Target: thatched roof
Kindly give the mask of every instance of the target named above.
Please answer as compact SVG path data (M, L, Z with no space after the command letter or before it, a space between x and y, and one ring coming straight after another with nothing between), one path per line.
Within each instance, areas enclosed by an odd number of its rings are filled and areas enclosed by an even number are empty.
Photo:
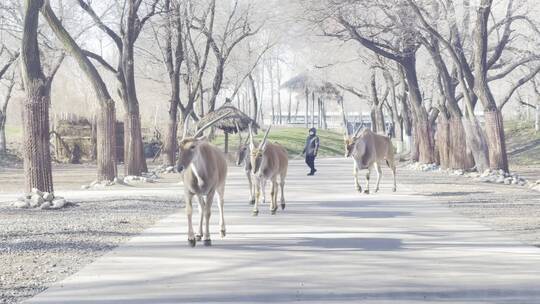
M252 129L257 130L260 126L252 119L247 115L232 105L231 99L227 98L225 103L221 107L210 113L204 116L198 123L199 127L204 125L216 118L228 112L233 113L228 116L215 123L214 126L215 127L222 130L227 133L236 133L239 131L244 131L248 130L250 124L252 124ZM237 126L241 130L237 130Z
M341 95L335 86L331 83L320 79L306 72L300 74L293 77L282 84L281 87L282 88L298 92L303 91L307 88L309 91L314 92L332 99L338 99Z
M317 87L323 83L319 82L316 78L305 72L295 76L285 82L281 85L281 89L282 88L294 91L302 91L306 88L312 89Z

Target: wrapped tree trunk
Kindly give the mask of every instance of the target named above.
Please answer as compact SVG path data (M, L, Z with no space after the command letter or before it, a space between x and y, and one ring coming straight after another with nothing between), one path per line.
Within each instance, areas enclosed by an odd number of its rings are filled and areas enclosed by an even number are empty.
M453 169L468 169L474 166L474 161L471 157L471 155L467 148L466 141L466 135L462 120L461 118L451 116L448 121L449 127L449 167Z
M452 168L450 157L451 152L450 135L450 126L449 119L444 115L439 115L437 123L436 140L436 145L439 157L439 162L440 166L444 169Z
M97 115L97 179L100 181L107 180L112 181L117 176L116 155L116 117L114 101L111 99L107 102L99 103L99 111Z
M43 73L41 63L37 35L39 11L44 1L36 0L25 0L22 47L21 52L21 74L24 82L25 96L22 102L22 114L23 134L22 151L24 163L24 169L25 191L30 192L33 187L42 191L53 192L53 184L49 143L49 117L50 95L50 83Z
M479 172L482 172L489 168L489 163L487 151L488 151L487 145L486 141L485 136L479 123L476 117L462 117L462 123L465 131L467 147L469 148L473 158L476 167Z
M489 159L489 164L491 169L501 169L508 173L509 170L507 154L504 131L502 114L498 109L493 111L485 111L485 126L488 143Z
M419 87L416 69L416 57L406 57L401 63L408 85L410 96L410 102L412 106L415 118L413 119L415 136L415 143L418 147L418 161L426 164L434 162L433 147L433 143L431 139L428 121L428 115L426 110L422 104L422 99Z

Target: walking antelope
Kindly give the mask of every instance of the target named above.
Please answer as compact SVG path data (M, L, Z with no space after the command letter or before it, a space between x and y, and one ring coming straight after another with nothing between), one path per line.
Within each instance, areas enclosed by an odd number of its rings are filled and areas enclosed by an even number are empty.
M250 152L249 145L249 137L245 141L243 140L240 132L238 132L239 136L239 146L237 154L237 158L236 162L238 166L244 165L244 170L247 177L250 189L250 203L251 205L255 204L255 186L252 180L252 170L251 163L249 159Z
M278 208L277 204L278 188L278 176L279 178L279 187L281 191L281 208L285 209L284 187L288 166L288 154L285 148L276 143L268 143L267 138L271 127L268 128L263 139L258 146L255 146L253 133L250 126L250 160L252 173L256 180L256 198L253 213L255 216L259 214L258 205L261 200L261 195L264 204L266 183L269 179L272 183L271 196L271 204L270 209L272 214L275 214Z
M392 171L393 177L393 191L396 192L396 170L393 147L389 138L385 136L377 134L368 129L359 128L351 138L347 131L345 135L345 156L354 158L354 165L353 172L356 190L363 192L358 180L358 171L364 169L368 169L366 176L366 189L364 193L369 194L369 181L372 168L375 167L377 171L377 182L375 192L379 191L379 186L382 175L382 169L380 163L384 160Z
M184 127L183 137L179 144L179 153L177 163L177 171L183 174L184 194L186 205L186 211L188 222L188 242L193 248L196 244L196 241L203 239L205 246L210 246L211 242L209 228L209 223L214 195L217 191L220 217L219 221L222 237L226 236L226 231L224 217L224 191L227 172L227 163L223 152L207 141L206 137L202 136L204 131L218 121L231 114L227 113L215 119L196 131L195 135L191 137L187 135L189 120L189 116L186 120ZM198 197L200 218L199 225L199 232L196 237L193 231L192 218L192 200L194 196ZM203 221L205 225L203 234Z

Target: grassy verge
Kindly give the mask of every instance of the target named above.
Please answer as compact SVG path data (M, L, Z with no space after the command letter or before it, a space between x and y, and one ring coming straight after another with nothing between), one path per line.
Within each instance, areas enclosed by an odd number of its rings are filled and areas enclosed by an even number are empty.
M20 141L22 137L22 130L19 126L7 125L6 126L6 137L8 141L9 142Z
M534 127L534 122L528 121L505 121L505 131L508 154L510 163L516 165L540 165L540 132L535 132Z
M272 142L276 142L284 146L287 150L291 159L302 153L307 135L307 130L303 128L274 128L269 134L269 140ZM318 135L320 138L320 144L319 157L328 157L343 156L343 138L342 134L332 131L322 130L318 130ZM229 149L230 153L236 153L239 139L238 135L229 135ZM223 148L224 146L224 135L218 135L213 142L213 143ZM256 137L257 140L261 140L265 132L261 131ZM243 133L243 137L246 138L247 134Z

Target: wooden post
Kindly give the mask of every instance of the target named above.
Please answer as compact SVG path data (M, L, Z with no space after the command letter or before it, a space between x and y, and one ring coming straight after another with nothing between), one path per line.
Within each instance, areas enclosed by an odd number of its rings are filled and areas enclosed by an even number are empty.
M224 150L227 155L228 153L228 144L229 138L228 134L229 136L228 132L224 132L225 138L225 145Z

